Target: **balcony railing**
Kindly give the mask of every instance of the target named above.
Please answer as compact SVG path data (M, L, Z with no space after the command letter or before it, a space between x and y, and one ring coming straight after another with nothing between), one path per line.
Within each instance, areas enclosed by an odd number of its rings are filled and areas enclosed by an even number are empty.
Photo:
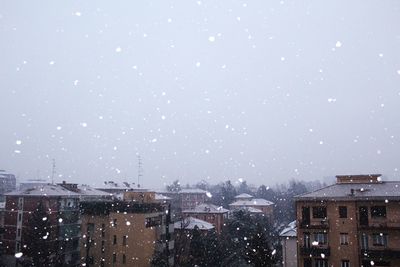
M306 247L302 246L301 248L300 246L300 251L301 255L306 256L322 257L329 257L330 255L330 247L322 247L314 246Z
M384 248L385 249L375 249L372 248L368 249L362 249L361 252L362 257L367 258L371 258L390 259L400 259L400 250L398 249L396 250Z
M329 220L327 219L322 219L320 220L312 220L307 222L303 221L300 222L300 228L305 229L328 229L329 227Z
M360 225L360 228L363 229L373 229L380 230L378 229L387 230L400 230L400 223L398 222L392 222L388 221L380 222L371 221L367 224L369 225Z

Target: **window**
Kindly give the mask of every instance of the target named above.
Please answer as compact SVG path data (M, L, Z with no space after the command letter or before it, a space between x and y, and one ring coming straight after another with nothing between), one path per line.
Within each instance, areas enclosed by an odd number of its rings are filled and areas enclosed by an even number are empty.
M316 259L315 262L315 267L328 267L328 263L326 259Z
M310 259L304 259L303 266L306 267L312 267L312 260Z
M101 235L104 239L105 235L105 224L102 224L101 231Z
M92 236L94 232L95 227L94 223L88 223L87 226L87 232L88 236Z
M362 249L368 249L368 235L366 233L362 233L361 238L361 245Z
M18 202L18 209L22 209L23 207L23 198L21 197L19 197Z
M125 264L126 264L126 256L127 255L123 254L122 259L122 263Z
M373 218L377 218L381 217L385 218L386 216L386 206L372 206L371 209L371 217Z
M348 233L340 233L340 244L343 245L348 245L349 243Z
M347 207L345 206L339 206L339 217L342 218L347 218Z
M106 241L102 240L101 247L101 252L104 253L105 251L105 242Z
M314 239L317 243L318 241L318 245L326 245L327 243L327 233L321 232L319 232L314 234Z
M112 223L113 228L114 227L117 227L117 219L114 219Z
M117 243L117 237L115 234L113 237L113 244L116 245Z
M326 207L313 207L312 211L313 213L313 218L319 218L324 219L328 216L327 215Z
M113 263L116 263L116 259L117 257L115 251L113 254Z
M123 245L126 246L127 244L127 236L123 236Z
M146 220L145 224L146 228L153 227L153 226L157 226L161 225L161 216L157 217L152 217L146 218Z
M304 241L304 247L309 248L311 244L310 240L310 238L311 240L310 233L304 233L303 237Z
M381 233L377 233L373 234L373 245L376 246L382 246L386 247L388 242L388 238L387 234Z
M21 228L17 229L17 237L21 237L21 229L19 229Z
M348 260L342 260L341 263L341 267L350 267L350 261Z
M22 213L19 213L18 216L18 221L21 222L22 220Z

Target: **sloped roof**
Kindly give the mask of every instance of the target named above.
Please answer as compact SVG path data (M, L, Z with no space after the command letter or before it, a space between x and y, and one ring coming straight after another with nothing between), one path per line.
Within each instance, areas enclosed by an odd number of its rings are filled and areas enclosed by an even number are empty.
M190 217L188 217L181 221L179 221L174 223L174 228L176 229L180 229L193 230L196 226L200 229L198 230L210 230L215 228L212 224L202 220L196 218Z
M197 193L206 194L207 192L207 191L197 188L191 188L187 189L182 189L177 193Z
M236 198L234 199L246 199L253 198L253 196L249 194L245 193L243 193L234 197Z
M47 185L42 185L26 189L18 190L11 192L5 194L5 195L10 196L62 196L75 197L79 197L79 194L68 190L61 186L57 185L49 184L45 184Z
M226 209L221 206L217 206L212 204L205 203L203 204L197 205L195 208L191 209L184 210L183 213L226 213L230 211Z
M240 208L247 211L251 213L263 213L263 211L259 209L252 207L242 207L244 208Z
M87 185L78 185L79 194L87 196L110 196L110 193L96 189Z
M155 193L155 199L158 200L171 200L171 198L167 196L157 193Z
M303 194L295 197L297 201L298 200L371 200L400 199L400 181L384 181L386 182L372 183L344 183L331 185L321 189L308 193Z
M296 221L292 221L294 222L289 223L287 227L282 230L279 235L282 237L295 237L297 236L297 232Z
M228 205L233 206L266 206L273 205L274 203L270 201L263 199L259 198L255 198L251 200L239 200L234 202Z

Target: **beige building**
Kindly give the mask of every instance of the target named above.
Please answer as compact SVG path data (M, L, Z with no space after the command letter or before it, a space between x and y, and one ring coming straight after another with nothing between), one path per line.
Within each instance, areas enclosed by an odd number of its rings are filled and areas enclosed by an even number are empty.
M297 211L298 262L298 267L326 267L330 266L349 267L361 266L365 267L376 266L400 266L400 181L381 181L380 175L346 175L337 177L337 183L313 192L304 194L297 197L296 202Z
M81 251L82 262L89 266L136 266L140 267L145 266L150 266L152 260L155 255L164 255L170 266L173 266L173 253L174 243L172 239L173 225L170 221L169 210L167 206L157 202L154 192L126 192L123 197L123 201L105 202L87 202L82 204L82 228Z

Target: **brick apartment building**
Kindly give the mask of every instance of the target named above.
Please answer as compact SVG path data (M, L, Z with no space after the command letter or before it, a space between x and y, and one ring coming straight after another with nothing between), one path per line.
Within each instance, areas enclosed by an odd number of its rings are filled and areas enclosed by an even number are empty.
M19 258L14 257L17 253L23 252L25 247L30 245L29 235L30 231L35 231L29 223L29 220L38 208L40 202L46 213L50 227L46 240L51 247L55 248L57 256L57 260L65 266L78 266L80 257L79 250L80 223L79 218L79 195L60 186L48 184L39 187L15 191L6 194L6 200L4 222L3 248L4 254L2 257L3 263L7 266L21 266L30 261L30 255L23 255Z
M204 203L206 204L201 204L192 209L183 210L182 213L184 218L191 217L199 219L207 222L212 224L214 226L217 233L220 233L222 229L225 220L227 219L229 210L217 206L212 204Z
M347 267L360 266L364 267L377 266L400 266L400 181L381 181L380 175L349 175L337 176L336 184L296 197L297 221L298 227L297 231L298 245L298 267L326 267L330 266Z
M170 219L169 205L160 202L156 199L155 192L147 191L133 191L124 193L123 201L109 201L81 202L81 209L82 230L81 249L82 263L86 266L137 266L139 267L150 266L153 256L157 253L163 254L168 262L169 266L173 266L173 254L174 244L172 234L174 229Z

